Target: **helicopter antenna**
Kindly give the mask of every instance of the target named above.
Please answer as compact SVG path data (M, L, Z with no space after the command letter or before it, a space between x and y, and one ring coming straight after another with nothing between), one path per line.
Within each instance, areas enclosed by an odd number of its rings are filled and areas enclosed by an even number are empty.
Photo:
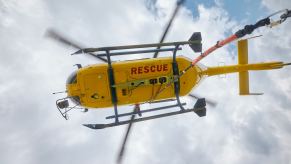
M67 93L67 91L61 91L59 92L54 92L51 94L58 94L63 93Z

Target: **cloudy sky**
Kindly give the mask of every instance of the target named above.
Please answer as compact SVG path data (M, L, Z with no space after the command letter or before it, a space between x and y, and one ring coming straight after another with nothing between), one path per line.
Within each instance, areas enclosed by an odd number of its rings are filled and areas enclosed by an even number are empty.
M79 111L73 111L70 116L70 120L66 121L60 116L55 106L55 100L65 95L51 95L52 92L64 90L66 77L75 69L72 65L79 63L86 65L99 62L93 59L83 56L69 56L75 49L61 45L45 37L45 31L49 28L53 28L86 47L94 47L157 42L172 11L176 0L125 0L121 1L113 0L100 1L88 0L28 0L24 1L12 0L0 0L0 71L0 164L65 163L114 163L126 126L96 131L83 127L82 123L101 123L107 122L103 117L112 114L112 110L95 110L84 114ZM291 66L283 69L265 72L256 72L250 74L251 91L265 93L261 96L250 96L244 97L238 96L238 80L236 74L205 79L193 92L203 97L215 100L219 103L215 108L208 107L207 117L200 118L193 114L188 114L141 123L135 124L128 145L124 163L134 164L139 163L168 163L172 164L189 163L214 164L251 163L291 163L291 77L289 77ZM202 33L204 49L229 35L245 25L252 23L280 9L291 8L291 0L244 0L240 1L222 0L187 0L186 4L182 7L167 38L167 41L187 40L193 32L198 31ZM262 28L253 34L264 36L250 41L249 56L250 62L282 61L291 62L291 50L290 19L274 29ZM201 63L207 66L215 66L222 63L226 65L237 63L237 55L234 43L215 52ZM178 54L193 58L197 55L186 47ZM191 98L183 99L191 104ZM133 107L122 107L124 111ZM146 108L151 106L142 106Z

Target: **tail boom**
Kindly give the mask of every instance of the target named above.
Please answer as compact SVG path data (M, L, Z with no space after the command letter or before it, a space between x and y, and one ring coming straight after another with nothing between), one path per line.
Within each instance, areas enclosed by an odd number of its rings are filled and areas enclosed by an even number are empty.
M249 90L249 72L247 71L253 71L270 70L283 68L284 66L291 65L291 63L285 63L277 61L272 62L260 63L248 64L248 41L246 40L242 40L238 41L238 65L234 65L215 67L210 67L206 69L201 72L202 75L211 76L224 74L237 73L239 74L239 94L242 95L259 95L261 94L250 93Z
M201 72L204 75L209 76L213 76L217 75L226 74L249 71L256 71L267 70L278 69L282 68L288 64L289 63L277 62L267 62L265 63L246 64L240 65L233 65L225 66L209 67L205 70Z

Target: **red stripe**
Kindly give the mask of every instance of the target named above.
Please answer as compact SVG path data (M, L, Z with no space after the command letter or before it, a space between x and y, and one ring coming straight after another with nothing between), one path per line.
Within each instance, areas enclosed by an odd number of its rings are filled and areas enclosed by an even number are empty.
M207 56L214 51L219 48L237 39L237 36L235 35L233 35L229 37L221 41L220 41L215 45L206 50L206 51L192 61L192 66L193 66L197 63L202 59Z

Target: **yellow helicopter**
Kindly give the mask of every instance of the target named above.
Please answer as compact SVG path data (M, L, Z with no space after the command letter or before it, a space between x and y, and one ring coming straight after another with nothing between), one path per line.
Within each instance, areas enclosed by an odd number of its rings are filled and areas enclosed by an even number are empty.
M247 25L243 28L224 40L219 41L213 46L202 52L202 38L200 32L194 32L188 41L170 42L162 43L176 14L183 1L178 1L176 8L159 43L93 48L82 48L57 32L53 30L48 31L49 36L63 43L68 44L80 50L71 55L84 53L95 57L104 62L103 64L96 64L83 67L77 63L78 70L74 72L67 78L66 89L67 96L56 101L57 108L66 120L69 111L77 107L82 107L85 111L113 107L114 109L114 115L106 117L106 119L114 119L114 123L102 124L83 124L92 129L102 129L121 125L128 124L128 128L125 136L119 156L121 158L123 151L132 123L191 112L195 112L198 116L202 117L206 115L206 104L215 105L215 103L205 100L205 98L198 98L189 92L198 85L204 78L217 75L233 73L238 73L239 83L239 94L244 95L259 94L249 92L249 71L256 71L278 69L291 64L277 61L250 64L248 61L248 39L242 39L245 35L250 34L256 29L263 26L274 26L282 23L291 15L291 11L287 9L275 13L259 21L252 25ZM238 51L238 64L225 66L207 67L198 62L217 49L238 39L237 45ZM115 62L111 60L111 56L130 55L131 54L154 53L153 58L146 59L130 60ZM176 56L177 52L187 45L195 52L202 53L198 57L192 60L184 56ZM170 101L178 101L173 105L169 105L145 110L141 110L139 105L145 103L160 103ZM189 109L184 108L185 103L180 102L180 97L189 95L198 99L193 108ZM142 114L175 107L179 107L177 111L159 114L143 117ZM133 112L125 113L120 113L117 107L121 105L135 105ZM161 57L157 58L159 52L173 52L172 57ZM271 21L269 18L279 13L283 13L278 21ZM118 119L125 116L131 116L130 120L121 121ZM69 101L75 105L70 105ZM139 118L134 117L139 114Z

